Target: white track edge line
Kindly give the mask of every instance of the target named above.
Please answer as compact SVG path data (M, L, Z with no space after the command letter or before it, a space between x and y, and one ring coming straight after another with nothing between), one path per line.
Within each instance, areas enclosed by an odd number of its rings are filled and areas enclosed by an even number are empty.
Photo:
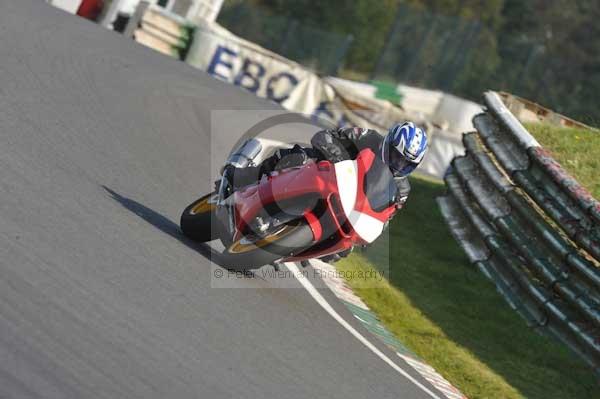
M296 278L321 307L325 310L349 332L375 354L395 370L406 378L434 399L442 399L410 375L376 347L353 327L340 315L332 307L311 283L303 274L294 263L286 263L286 265Z

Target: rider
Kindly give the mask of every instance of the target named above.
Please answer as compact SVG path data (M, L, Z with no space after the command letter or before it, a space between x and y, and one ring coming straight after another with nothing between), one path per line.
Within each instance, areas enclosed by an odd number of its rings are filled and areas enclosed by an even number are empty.
M374 130L370 129L355 127L322 130L316 133L311 140L312 148L306 148L296 145L291 149L278 150L274 155L264 160L259 166L242 168L236 168L232 165L227 165L229 176L233 176L233 184L236 188L251 184L263 175L273 171L304 164L310 158L325 159L335 162L356 158L357 154L365 148L370 148L382 162L371 165L374 172L378 164L387 166L392 175L397 188L396 193L390 193L399 210L406 201L411 188L407 177L421 162L426 152L428 145L427 135L425 131L412 122L405 122L391 127L385 137Z

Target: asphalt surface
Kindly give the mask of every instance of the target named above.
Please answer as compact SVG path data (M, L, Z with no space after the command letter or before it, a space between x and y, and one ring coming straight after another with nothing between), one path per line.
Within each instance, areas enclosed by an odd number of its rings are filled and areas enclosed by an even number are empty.
M278 110L277 107L82 19L64 13L38 0L0 0L0 398L15 398L413 398L428 397L343 330L303 289L274 289L274 282L245 278L233 282L234 288L211 288L211 267L208 247L194 245L182 238L177 225L181 209L211 187L215 168L245 127ZM315 129L297 124L277 128L283 138L296 139ZM230 110L215 119L213 110Z

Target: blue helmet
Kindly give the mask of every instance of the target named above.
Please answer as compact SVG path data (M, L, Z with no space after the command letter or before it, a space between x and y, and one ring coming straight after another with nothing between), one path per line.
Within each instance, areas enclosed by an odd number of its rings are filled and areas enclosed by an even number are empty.
M406 176L412 172L421 162L426 152L428 144L427 135L425 131L411 122L407 122L392 126L385 137L382 147L382 159L390 168L395 176Z

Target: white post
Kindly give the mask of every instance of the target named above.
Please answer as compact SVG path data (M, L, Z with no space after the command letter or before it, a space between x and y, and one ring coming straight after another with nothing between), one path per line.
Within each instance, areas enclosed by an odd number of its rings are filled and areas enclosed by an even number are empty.
M167 3L164 8L169 11L172 11L174 5L177 0L168 0Z
M187 13L186 18L194 22L200 20L211 22L217 21L216 20L223 4L223 0L194 0Z
M123 33L124 36L129 37L134 37L134 32L138 27L146 11L150 5L149 1L142 0L138 4L132 16L131 16Z

